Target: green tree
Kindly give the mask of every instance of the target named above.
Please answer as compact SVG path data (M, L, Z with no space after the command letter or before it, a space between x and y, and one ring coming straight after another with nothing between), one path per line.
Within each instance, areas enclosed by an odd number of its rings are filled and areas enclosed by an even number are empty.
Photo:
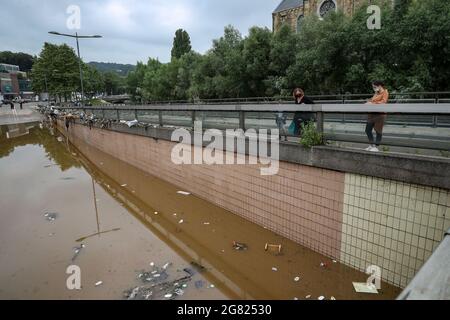
M244 44L242 53L245 65L245 78L248 89L245 95L256 97L265 96L266 92L267 86L265 81L269 78L270 73L269 69L272 38L272 33L268 28L254 27L250 28L248 37L244 40Z
M181 29L178 29L175 34L175 36L173 42L173 47L171 53L172 58L180 58L185 54L191 51L191 43L189 34L185 30Z
M66 100L70 99L72 93L76 92L80 92L80 79L78 58L75 54L74 50L65 44L61 45L57 45L45 43L43 48L33 66L31 75L32 75L33 90L36 92L45 92L46 88L51 95L56 96L61 100L63 96Z

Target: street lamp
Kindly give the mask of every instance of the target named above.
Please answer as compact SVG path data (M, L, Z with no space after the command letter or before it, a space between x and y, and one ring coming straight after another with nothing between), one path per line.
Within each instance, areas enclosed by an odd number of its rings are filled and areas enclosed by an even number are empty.
M81 95L82 95L81 99L82 103L82 107L84 107L84 94L83 75L81 61L81 59L79 47L79 43L78 39L93 38L102 38L102 36L100 35L88 35L90 36L83 35L79 35L76 31L75 35L71 34L67 34L61 33L54 31L50 31L49 34L74 38L76 38L77 50L79 61L80 83L81 81Z

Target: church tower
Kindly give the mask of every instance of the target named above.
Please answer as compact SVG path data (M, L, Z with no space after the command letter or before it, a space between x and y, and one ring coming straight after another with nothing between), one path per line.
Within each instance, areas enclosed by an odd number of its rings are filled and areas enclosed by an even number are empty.
M328 13L332 11L341 10L346 14L351 15L358 6L362 4L364 0L282 0L281 2L272 14L273 20L273 31L277 31L284 24L288 24L294 31L298 31L301 26L302 19L308 15L315 14L320 17L324 17Z

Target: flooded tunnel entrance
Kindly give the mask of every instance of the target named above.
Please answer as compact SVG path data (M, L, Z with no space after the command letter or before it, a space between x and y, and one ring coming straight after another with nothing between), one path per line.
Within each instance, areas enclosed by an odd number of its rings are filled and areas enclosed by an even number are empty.
M0 297L42 299L119 299L128 297L154 299L299 299L324 297L330 299L394 299L401 290L384 283L379 295L360 294L354 291L352 282L366 282L367 276L248 221L226 210L190 194L179 193L180 189L94 148L81 141L76 141L77 149L56 132L34 123L14 126L3 126L0 130L0 202ZM133 295L133 290L152 283L156 274L162 279L160 283L175 285L178 279L189 278L179 292L165 287L162 295L148 290L146 295ZM66 267L74 264L80 266L82 289L71 291L66 288ZM265 250L267 244L281 245L281 250ZM146 285L141 277L153 277Z

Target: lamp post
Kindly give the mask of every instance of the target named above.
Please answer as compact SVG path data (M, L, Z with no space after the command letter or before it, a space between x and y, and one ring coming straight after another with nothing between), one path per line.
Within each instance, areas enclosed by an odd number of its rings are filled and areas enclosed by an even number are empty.
M79 45L79 40L77 39L92 38L102 38L102 36L98 35L87 35L89 36L83 35L78 35L77 31L74 35L72 34L66 34L53 31L50 31L49 34L57 35L60 36L64 36L74 38L76 39L77 51L79 62L80 81L81 85L81 99L82 107L84 107L84 93L83 74L82 69L80 52Z

